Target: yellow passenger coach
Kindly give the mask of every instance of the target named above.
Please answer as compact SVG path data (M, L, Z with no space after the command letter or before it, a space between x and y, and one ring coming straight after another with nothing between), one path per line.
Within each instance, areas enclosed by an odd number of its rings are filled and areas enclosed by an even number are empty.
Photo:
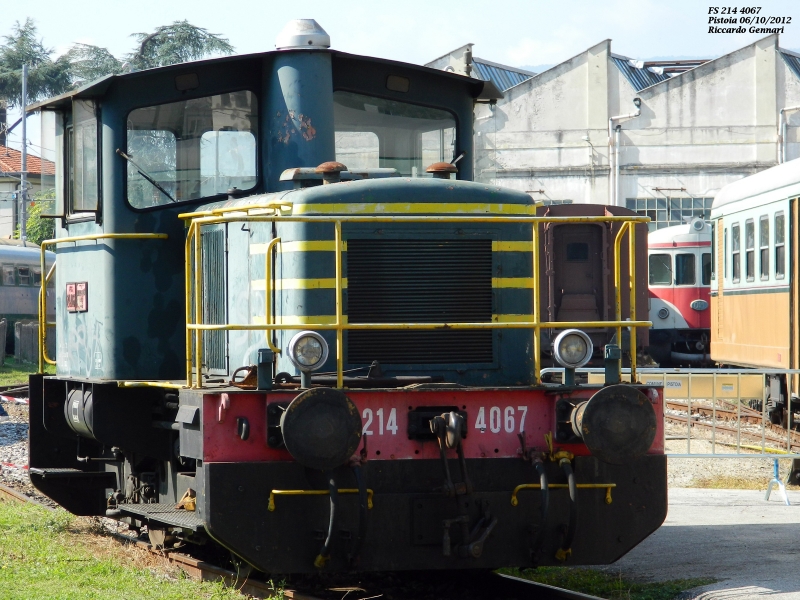
M796 369L800 364L800 341L798 337L798 234L797 219L800 194L800 158L771 168L724 187L715 199L711 210L714 256L711 289L711 358L721 365L763 368ZM770 406L776 408L783 404L787 395L787 383L773 376L770 386ZM779 421L782 411L776 409L772 421Z

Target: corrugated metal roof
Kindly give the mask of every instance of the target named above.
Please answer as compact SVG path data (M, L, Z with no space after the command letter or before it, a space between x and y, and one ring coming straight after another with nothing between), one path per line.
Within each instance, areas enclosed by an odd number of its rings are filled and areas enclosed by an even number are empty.
M636 91L640 91L646 88L665 80L670 79L669 75L655 73L648 69L644 68L637 68L632 66L629 59L612 55L611 57L613 61Z
M789 67L794 73L800 79L800 57L782 50L779 50L781 55Z
M474 56L472 64L475 70L475 74L481 79L485 81L492 81L499 90L504 91L533 77L535 74L533 73L504 66L475 57Z

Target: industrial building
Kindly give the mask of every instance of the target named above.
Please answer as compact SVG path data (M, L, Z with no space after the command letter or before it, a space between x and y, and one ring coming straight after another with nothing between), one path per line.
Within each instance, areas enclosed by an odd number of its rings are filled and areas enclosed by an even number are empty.
M476 154L474 158L476 179L528 192L534 199L548 203L595 203L628 206L651 216L654 228L681 223L688 216L707 216L715 194L728 183L800 155L800 54L780 48L778 35L770 35L729 54L710 60L644 62L613 53L609 39L537 75L472 57L471 43L431 62L429 66L491 80L505 95L494 104L478 104L475 115Z

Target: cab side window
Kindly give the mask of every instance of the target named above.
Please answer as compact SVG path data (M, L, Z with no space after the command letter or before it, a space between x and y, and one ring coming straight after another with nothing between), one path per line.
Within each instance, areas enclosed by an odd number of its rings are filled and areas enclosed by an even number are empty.
M740 248L740 228L739 224L732 225L731 234L732 266L732 278L734 283L738 283L740 280L741 271Z

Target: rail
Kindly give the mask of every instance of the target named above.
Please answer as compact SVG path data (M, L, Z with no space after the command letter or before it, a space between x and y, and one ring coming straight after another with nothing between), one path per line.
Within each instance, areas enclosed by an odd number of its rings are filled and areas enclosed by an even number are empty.
M207 324L203 322L203 289L201 227L234 222L277 223L320 223L334 225L335 275L335 323L305 323L305 329L336 331L336 365L337 387L343 388L343 331L353 330L532 329L534 355L533 380L540 383L541 330L555 328L616 329L617 339L621 342L623 328L630 328L632 348L635 343L637 327L651 327L651 321L636 321L635 274L635 224L649 222L648 216L541 217L522 215L460 216L440 215L387 216L379 215L288 215L282 213L291 206L283 202L244 207L228 207L211 211L178 215L187 222L185 283L186 287L186 379L188 387L202 388L203 331L264 331L270 348L274 351L281 351L272 342L273 331L282 330L297 330L298 324L271 323L271 270L265 272L265 306L268 310L263 324ZM343 313L342 226L348 223L404 223L503 224L532 225L532 261L533 269L532 312L530 320L501 323L495 322L464 323L352 323L346 322ZM541 320L539 252L540 226L549 223L559 224L576 223L622 223L614 242L615 319L611 321L550 322ZM630 289L629 320L622 320L622 279L621 246L625 232L629 233L628 272ZM276 237L270 242L264 267L271 269L271 252L281 239ZM631 368L636 371L636 352L631 352Z
M40 245L40 256L41 272L45 274L46 264L46 247L67 243L76 243L82 241L95 241L105 239L168 239L168 234L148 233L103 233L59 238L44 240ZM38 373L44 373L44 364L56 364L56 361L47 356L46 347L47 327L55 327L55 323L46 321L47 300L46 293L47 285L55 272L55 263L48 273L46 277L42 276L39 297L39 334Z
M737 458L800 459L800 407L792 383L800 369L676 369L642 368L637 371L638 382L647 385L659 385L664 387L664 430L671 433L667 441L687 440L685 452L667 451L669 458ZM785 409L780 410L784 415L777 424L771 416L767 393L767 376L778 376L784 379L786 386ZM603 384L604 370L592 368L583 368L575 370L588 376L588 383ZM542 370L542 375L563 373L564 368L547 368ZM630 381L630 369L622 369L623 381Z

